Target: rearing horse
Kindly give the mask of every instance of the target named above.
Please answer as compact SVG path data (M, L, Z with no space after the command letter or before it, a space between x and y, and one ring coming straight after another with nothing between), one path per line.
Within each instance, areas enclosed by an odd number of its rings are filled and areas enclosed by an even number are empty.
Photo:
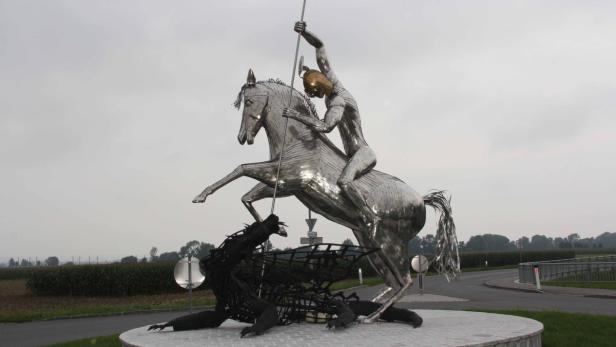
M369 323L377 319L384 310L398 300L412 283L410 272L410 257L407 250L408 243L423 228L426 218L425 205L429 205L441 212L437 233L437 254L434 260L436 268L447 276L459 273L459 262L455 229L448 200L444 196L442 191L433 192L423 197L398 178L373 169L354 182L380 220L375 233L364 224L356 205L347 199L337 184L337 180L348 159L326 136L310 129L306 125L289 118L283 154L282 149L286 119L281 116L284 107L291 103L290 107L301 113L316 117L316 113L310 101L299 92L277 80L257 81L251 69L246 82L242 87L235 104L239 108L243 97L244 106L238 139L241 144L252 144L259 130L264 127L269 142L270 160L265 162L242 164L225 177L204 189L192 202L203 203L206 197L237 178L248 176L261 182L242 197L242 202L257 221L263 220L251 204L261 199L273 197L274 187L278 178L278 197L293 195L309 208L330 220L350 228L361 246L381 249L369 256L371 264L383 279L387 287L372 300L383 303L382 308L363 320ZM276 177L279 159L281 155L280 174ZM391 291L389 298L384 296Z

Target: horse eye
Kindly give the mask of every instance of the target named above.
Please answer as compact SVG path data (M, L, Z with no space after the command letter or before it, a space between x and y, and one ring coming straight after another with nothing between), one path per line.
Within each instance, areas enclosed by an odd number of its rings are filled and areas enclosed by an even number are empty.
M259 115L251 114L250 116L255 119L258 120L259 120L261 116Z
M250 100L246 100L245 103L246 106L249 106L253 104L254 103Z

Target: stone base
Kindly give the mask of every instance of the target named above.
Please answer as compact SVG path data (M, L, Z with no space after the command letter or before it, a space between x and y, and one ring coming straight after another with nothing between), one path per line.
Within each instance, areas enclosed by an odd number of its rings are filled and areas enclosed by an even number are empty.
M415 346L489 346L510 347L517 346L532 347L541 346L541 334L544 326L535 320L514 316L475 312L439 310L415 310L423 319L423 325L415 330L408 324L382 322L371 324L357 324L342 330L328 330L324 324L315 324L305 323L274 327L263 335L240 338L240 330L248 324L228 320L218 328L179 332L167 330L156 332L147 332L147 326L131 330L120 335L120 340L125 347L184 346L188 347L217 346L333 346L337 347L346 346Z

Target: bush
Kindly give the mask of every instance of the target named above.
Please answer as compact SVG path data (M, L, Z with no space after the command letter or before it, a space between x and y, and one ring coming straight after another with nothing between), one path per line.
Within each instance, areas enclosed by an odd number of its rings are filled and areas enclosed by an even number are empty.
M16 267L12 267L10 268L4 268L0 269L0 280L26 279L30 277L33 272L44 270L44 268L36 267L28 267L24 268Z
M175 283L173 274L175 263L150 263L148 264L127 264L64 266L55 268L48 268L43 271L35 271L31 273L27 284L28 288L36 295L100 296L127 296L143 294L147 295L178 292L184 291Z

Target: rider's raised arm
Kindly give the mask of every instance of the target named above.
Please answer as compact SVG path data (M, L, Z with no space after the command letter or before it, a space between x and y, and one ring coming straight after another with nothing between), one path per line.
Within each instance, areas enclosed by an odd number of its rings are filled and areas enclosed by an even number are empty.
M315 35L311 32L304 30L306 26L304 22L297 22L295 26L295 31L301 33L302 37L311 45L316 48L316 57L318 65L322 73L324 73L331 82L334 83L338 80L337 79L331 67L323 42Z

